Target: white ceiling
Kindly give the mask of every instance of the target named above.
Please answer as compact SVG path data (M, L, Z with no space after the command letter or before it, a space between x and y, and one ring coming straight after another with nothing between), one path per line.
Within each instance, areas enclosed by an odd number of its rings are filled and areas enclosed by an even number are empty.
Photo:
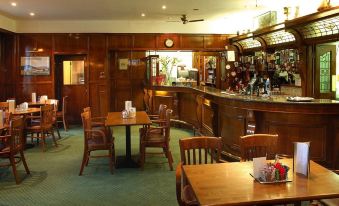
M0 0L0 13L15 20L97 20L159 20L163 21L174 20L180 20L180 15L187 14L189 19L203 18L209 20L249 8L262 8L259 4L264 5L264 0ZM17 2L16 7L11 6L11 2ZM34 17L29 16L30 11L35 13ZM163 10L161 5L166 5L167 9ZM141 17L141 13L145 13L146 17ZM197 8L198 11L192 10Z

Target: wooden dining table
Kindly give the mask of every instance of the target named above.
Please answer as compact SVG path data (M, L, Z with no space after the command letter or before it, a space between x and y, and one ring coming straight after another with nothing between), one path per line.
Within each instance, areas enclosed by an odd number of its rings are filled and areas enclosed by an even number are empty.
M256 181L250 174L253 169L253 162L238 162L214 164L196 165L183 165L183 172L188 182L191 186L197 199L201 205L245 205L268 204L278 204L298 202L302 201L335 198L339 198L339 175L310 160L310 173L309 177L302 176L293 172L293 159L280 160L282 163L287 165L291 168L288 175L291 182L268 184L263 184Z
M132 159L131 148L131 126L136 125L148 125L152 124L151 120L150 119L145 111L137 111L135 117L131 118L122 118L122 116L121 112L109 112L106 119L105 124L107 127L120 126L125 126L126 134L126 156L122 158L122 162L118 157L117 162L117 167L126 167L131 168L140 166Z

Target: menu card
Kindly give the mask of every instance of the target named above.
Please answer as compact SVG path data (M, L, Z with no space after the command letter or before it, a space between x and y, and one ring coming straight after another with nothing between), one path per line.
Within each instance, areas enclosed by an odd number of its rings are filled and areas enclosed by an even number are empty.
M126 111L130 111L130 109L132 106L132 101L125 101L125 109Z
M36 93L32 93L32 103L36 103Z
M295 142L294 145L294 169L296 173L298 173L308 176L309 170L309 164L310 146L310 142Z
M256 179L258 179L261 173L265 167L266 165L266 157L259 157L257 158L253 158L253 177Z
M15 100L7 100L7 101L9 104L9 110L8 108L9 112L8 110L9 113L14 113L16 105L15 107Z

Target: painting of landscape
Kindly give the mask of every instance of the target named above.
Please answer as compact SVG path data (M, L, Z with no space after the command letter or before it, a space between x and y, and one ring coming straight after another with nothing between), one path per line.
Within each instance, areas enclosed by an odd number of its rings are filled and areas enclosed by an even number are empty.
M50 64L49 57L21 57L21 75L50 75Z

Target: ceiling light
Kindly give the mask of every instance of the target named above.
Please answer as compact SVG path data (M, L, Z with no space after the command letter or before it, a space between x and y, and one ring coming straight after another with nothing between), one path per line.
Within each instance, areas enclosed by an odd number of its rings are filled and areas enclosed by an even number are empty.
M141 13L141 16L144 17L146 16L145 13Z
M162 8L164 10L167 8L166 5L163 5Z
M16 2L12 2L11 5L12 6L14 7L18 5L17 4Z
M31 12L28 14L31 16L35 16L35 13Z

